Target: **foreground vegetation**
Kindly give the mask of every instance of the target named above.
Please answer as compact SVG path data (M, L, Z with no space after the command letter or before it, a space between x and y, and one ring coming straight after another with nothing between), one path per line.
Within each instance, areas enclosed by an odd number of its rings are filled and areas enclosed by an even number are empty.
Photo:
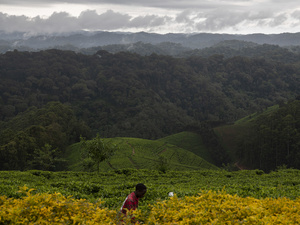
M166 200L159 200L153 205L149 205L149 210L145 211L139 209L135 212L128 213L135 217L136 224L223 224L298 224L300 221L299 209L300 211L300 199L292 200L285 198L276 199L268 198L259 200L251 197L244 198L227 194L223 192L204 191L195 196L179 198L176 196ZM100 201L96 203L91 203L83 199L77 200L70 197L65 197L58 193L52 194L47 193L32 195L30 190L26 192L27 196L17 199L8 199L4 196L0 196L0 224L64 224L120 224L121 219L124 224L132 224L130 217L125 218L120 215L117 210L113 210L103 207Z
M125 169L101 173L63 172L29 171L25 172L13 171L0 171L0 216L2 224L27 223L53 224L58 223L70 224L75 223L93 224L101 222L103 224L115 224L118 219L117 213L123 201L130 192L134 190L136 183L141 182L145 183L148 188L147 194L140 202L139 210L135 217L146 224L197 224L201 223L216 224L230 223L235 224L296 224L300 222L299 214L300 206L299 198L300 190L299 170L287 169L278 170L267 174L260 170L230 172L218 170L196 171L168 171L164 174L158 171ZM167 193L175 192L175 196L170 198Z
M22 172L16 171L4 171L0 172L0 194L8 197L19 198L23 195L18 192L19 188L25 186L36 189L31 193L53 193L58 192L66 196L72 195L76 199L84 198L92 202L96 202L99 198L105 202L104 206L114 209L119 208L123 201L130 192L134 190L135 185L140 182L144 183L148 188L148 193L142 201L141 207L145 207L149 203L153 203L158 199L165 200L168 196L168 192L173 192L179 197L190 196L194 196L198 194L200 190L210 190L219 191L223 190L230 194L245 197L263 198L270 197L274 198L283 197L287 197L291 199L296 199L300 194L300 170L285 169L272 172L267 174L260 170L229 172L222 170L182 171L167 171L165 174L157 170L147 170L123 169L112 171L99 173L77 172L63 172L31 171Z

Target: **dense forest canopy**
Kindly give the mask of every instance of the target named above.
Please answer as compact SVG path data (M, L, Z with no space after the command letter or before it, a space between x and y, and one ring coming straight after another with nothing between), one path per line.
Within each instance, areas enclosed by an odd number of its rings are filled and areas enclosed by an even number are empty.
M272 113L268 114L263 114L261 115L251 123L250 130L242 134L239 142L239 146L236 154L242 162L243 165L248 166L248 168L259 168L266 171L275 169L280 166L284 165L288 167L296 168L300 169L300 99L292 101L285 105L282 105L279 109Z
M20 170L31 169L56 170L64 169L66 162L62 160L62 155L67 146L79 140L80 135L89 136L90 129L82 122L77 120L70 106L64 105L58 102L50 102L40 109L34 106L30 108L25 112L19 114L12 119L5 123L1 123L0 144L0 169L16 169Z
M53 49L36 52L25 52L13 51L0 55L0 82L1 154L13 154L21 144L21 140L27 140L25 144L32 143L33 147L24 147L24 149L48 149L48 154L52 154L53 162L49 163L49 167L55 165L54 159L59 159L58 154L54 154L56 147L61 151L69 144L78 140L80 135L93 136L97 133L104 137L127 136L154 139L181 131L192 125L196 125L204 121L216 121L220 123L230 123L253 112L262 111L267 107L276 104L281 104L300 95L299 82L300 72L298 63L273 61L263 58L251 58L239 56L227 57L220 55L213 55L206 58L198 55L182 58L153 54L145 56L127 52L121 52L113 54L103 50L91 55ZM52 118L47 125L43 120L31 122L33 118L38 118L40 110L44 112L47 118ZM40 135L45 135L43 143L37 144L38 140L32 133L34 129ZM65 140L57 141L50 130L57 129L60 133L59 137ZM53 107L61 108L68 116L53 112ZM19 121L28 125L17 125L13 121ZM16 168L25 169L21 161ZM28 152L28 157L34 153L41 157L41 153ZM38 168L37 164L33 161L32 168Z

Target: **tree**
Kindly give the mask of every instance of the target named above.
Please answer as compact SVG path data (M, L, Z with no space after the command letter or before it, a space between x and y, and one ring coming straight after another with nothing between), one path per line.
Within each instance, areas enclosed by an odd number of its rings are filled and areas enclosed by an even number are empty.
M1 158L0 162L1 164L0 169L9 170L23 170L27 169L27 162L31 160L34 149L37 147L35 138L32 137L22 131L21 131L17 133L15 137L14 137L5 144L1 146L0 147L0 154Z
M168 160L167 158L163 156L159 156L158 163L158 170L161 172L166 173L166 170L167 172L169 166L168 164Z
M58 159L55 157L57 149L53 149L53 148L50 144L46 144L40 149L41 148L36 148L34 151L33 155L34 157L33 158L29 163L32 169L36 169L40 170L51 171L55 170L55 164Z
M91 167L91 163L97 168L97 172L101 171L100 170L100 163L110 158L114 153L116 149L116 145L115 145L100 138L99 134L97 134L97 135L94 139L86 141L85 138L81 138L80 144L81 143L82 156L83 160L87 160L89 163L89 168Z

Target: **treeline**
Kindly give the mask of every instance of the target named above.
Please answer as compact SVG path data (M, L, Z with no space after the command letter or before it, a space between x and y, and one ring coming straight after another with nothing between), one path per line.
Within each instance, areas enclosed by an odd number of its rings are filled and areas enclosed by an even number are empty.
M215 55L222 55L226 58L230 58L239 56L243 57L252 58L257 58L264 59L270 61L274 61L288 63L300 63L300 55L299 46L297 46L286 48L275 45L265 44L261 45L251 42L242 41L234 40L227 40L229 41L224 41L210 47L202 49L193 49L183 48L181 45L172 43L162 43L155 45L146 44L142 43L136 43L128 46L120 45L125 47L121 48L117 48L117 46L106 46L100 47L103 49L113 53L116 53L118 49L124 51L129 51L137 53L141 55L149 55L153 53L165 55L171 55L175 57L186 58L194 56L200 56L206 58ZM86 50L80 50L83 52L89 52ZM95 49L94 47L89 50Z
M238 157L245 166L249 168L258 168L267 171L273 170L281 166L283 166L300 169L300 98L285 105L283 105L277 110L268 114L263 114L253 121L249 131L241 135L240 145L238 150L236 153Z
M228 41L224 41L211 47L206 48L202 49L195 49L187 51L181 52L179 55L182 57L200 56L205 57L209 57L213 55L220 54L224 55L225 58L230 58L234 57L239 56L250 58L255 58L264 59L270 61L274 61L286 63L300 63L300 55L299 46L287 47L281 47L277 45L264 44L262 45L256 44L252 42L241 41L233 40Z
M156 44L144 43L140 42L129 44L110 45L94 47L84 49L80 49L73 46L60 46L60 50L71 50L85 54L92 55L100 50L104 50L114 54L120 52L129 52L138 54L143 56L152 55L150 54L167 55L179 58L187 58L195 56L199 56L207 58L213 55L222 55L226 58L230 58L238 56L250 58L258 58L267 60L288 63L300 63L300 53L299 46L281 47L277 45L265 44L262 45L251 42L235 40L226 40L207 48L199 49L193 49L185 47L181 44L166 42Z

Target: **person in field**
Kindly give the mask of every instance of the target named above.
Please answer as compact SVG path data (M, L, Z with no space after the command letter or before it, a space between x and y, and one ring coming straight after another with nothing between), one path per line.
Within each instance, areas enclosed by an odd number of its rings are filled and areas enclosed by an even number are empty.
M136 210L138 207L138 203L140 198L143 198L147 191L147 187L144 184L140 183L138 184L137 184L134 191L130 194L127 197L123 203L122 207L121 208L121 213L126 216L127 212L131 210ZM134 221L135 219L133 216L132 220Z

